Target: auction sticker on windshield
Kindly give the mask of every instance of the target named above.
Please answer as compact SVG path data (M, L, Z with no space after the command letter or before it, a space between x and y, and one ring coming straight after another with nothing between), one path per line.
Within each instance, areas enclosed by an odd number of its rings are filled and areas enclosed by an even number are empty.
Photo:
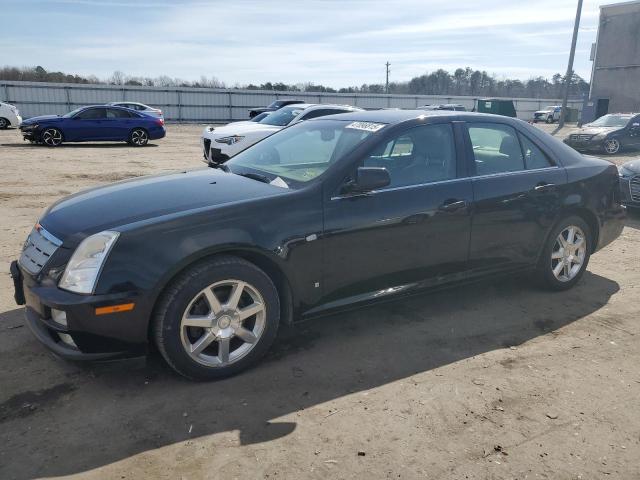
M358 122L352 122L344 128L348 128L373 132L377 131L384 127L387 124L368 122L356 121Z

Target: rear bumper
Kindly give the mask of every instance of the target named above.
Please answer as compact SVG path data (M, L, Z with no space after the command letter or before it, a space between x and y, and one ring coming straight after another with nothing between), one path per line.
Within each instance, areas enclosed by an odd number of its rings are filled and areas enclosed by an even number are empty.
M95 360L121 358L143 355L147 350L147 338L148 310L144 301L140 296L124 293L105 295L79 295L59 289L56 285L46 285L36 282L29 274L25 274L14 260L11 265L11 272L14 283L17 304L25 304L25 321L35 337L45 346L61 357L72 360ZM96 307L119 304L128 302L135 302L135 308L129 311L96 316ZM52 317L52 308L66 313L66 325L54 321Z

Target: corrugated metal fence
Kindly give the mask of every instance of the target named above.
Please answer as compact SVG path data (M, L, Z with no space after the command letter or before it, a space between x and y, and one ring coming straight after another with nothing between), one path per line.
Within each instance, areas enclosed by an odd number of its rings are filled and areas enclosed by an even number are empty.
M277 99L294 98L314 103L326 103L348 104L367 109L392 108L414 108L429 104L454 103L463 105L471 111L478 97L462 96L407 95L313 93L225 89L148 87L30 82L0 81L0 99L18 107L24 118L40 115L62 114L81 106L119 101L136 101L162 109L166 120L180 122L224 122L247 119L249 108L262 107ZM534 112L546 106L560 103L559 99L542 99L521 98L513 99L519 119L529 120ZM570 107L580 109L582 105L581 99L569 102Z

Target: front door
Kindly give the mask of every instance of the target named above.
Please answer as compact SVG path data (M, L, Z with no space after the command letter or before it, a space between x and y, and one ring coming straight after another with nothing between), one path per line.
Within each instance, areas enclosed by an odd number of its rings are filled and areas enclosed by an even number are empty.
M471 179L459 177L462 149L457 150L453 123L440 123L413 127L387 141L383 142L353 167L385 167L390 174L391 182L389 186L364 195L350 196L334 192L325 199L324 270L324 302L331 302L360 295L367 297L377 296L404 288L415 282L437 283L463 274L466 268L470 231L470 217L469 206L472 199Z
M547 154L524 134L505 124L498 123L470 122L467 125L475 169L473 181L474 204L469 259L471 269L476 273L521 267L535 262L548 230L555 220L560 203L558 199L566 188L566 173L564 168L556 165Z
M75 141L98 140L104 139L108 133L106 130L106 108L102 107L87 108L70 119L65 124L65 139L68 141Z

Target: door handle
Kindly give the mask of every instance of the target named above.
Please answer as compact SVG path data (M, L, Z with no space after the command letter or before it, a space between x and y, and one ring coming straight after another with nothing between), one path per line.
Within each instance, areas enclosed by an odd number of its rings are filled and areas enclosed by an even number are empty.
M547 183L541 182L534 187L534 191L539 192L543 192L551 189L555 187L555 184L551 183Z
M446 212L453 212L467 207L467 202L463 200L458 200L452 199L454 200L448 200L443 203L438 209L439 211Z

